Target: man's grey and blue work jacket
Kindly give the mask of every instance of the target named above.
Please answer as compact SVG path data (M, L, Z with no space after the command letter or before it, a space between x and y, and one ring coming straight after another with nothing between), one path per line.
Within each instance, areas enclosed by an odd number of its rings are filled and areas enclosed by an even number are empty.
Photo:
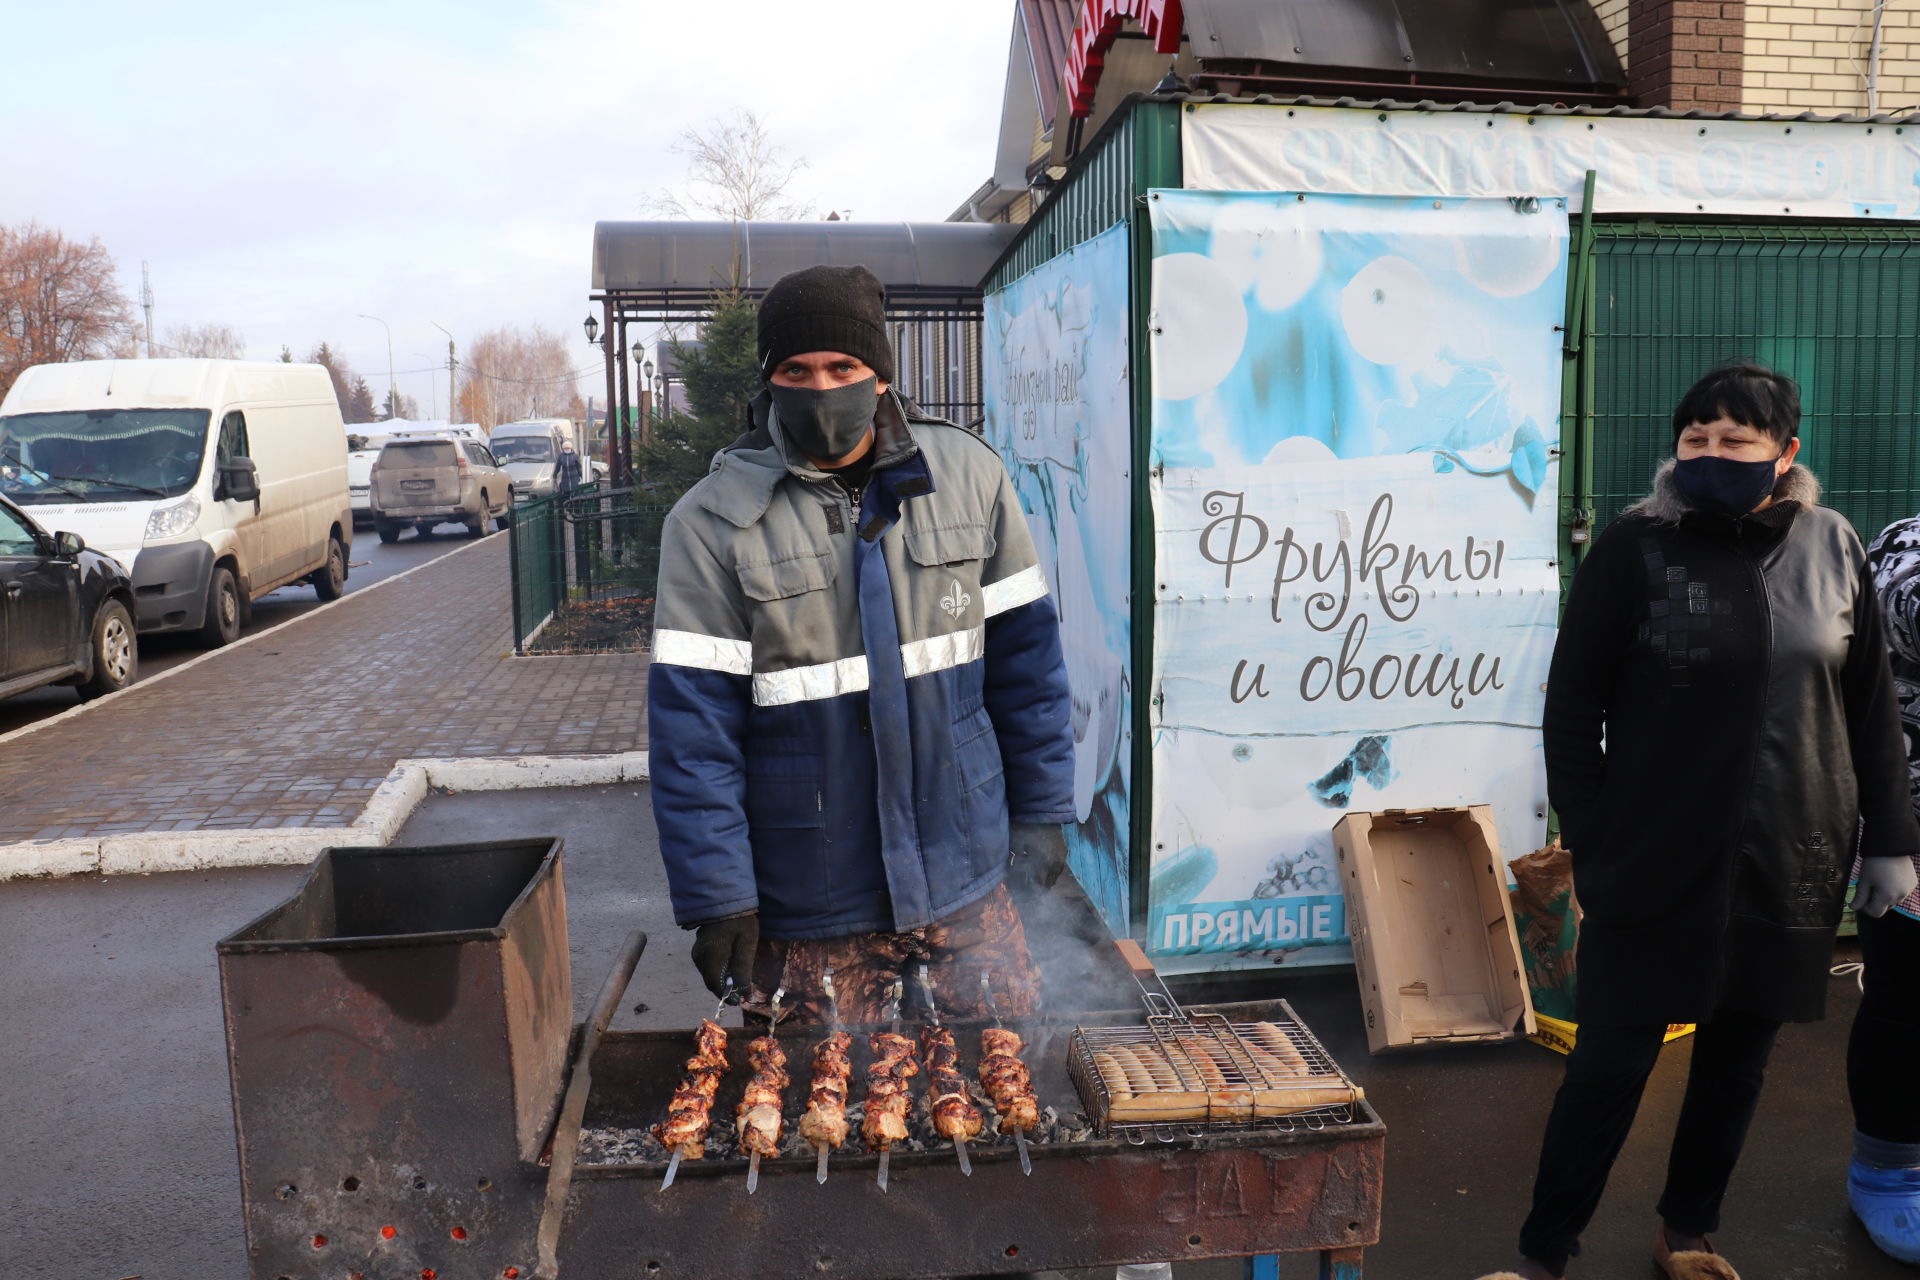
M649 694L651 792L676 920L685 926L757 909L765 936L808 939L915 928L943 918L990 892L1007 871L1010 821L1062 823L1074 820L1069 696L1055 609L1014 489L996 452L972 433L920 414L890 391L878 400L874 463L860 504L787 444L768 395L753 402L753 429L716 457L713 469L672 509L663 533Z

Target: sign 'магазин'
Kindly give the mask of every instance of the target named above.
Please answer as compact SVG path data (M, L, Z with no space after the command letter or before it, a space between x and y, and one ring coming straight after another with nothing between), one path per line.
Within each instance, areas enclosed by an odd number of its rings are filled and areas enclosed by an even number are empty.
M1154 523L1153 836L1147 942L1171 969L1348 959L1331 826L1347 810L1489 803L1506 848L1533 849L1543 836L1546 801L1538 729L1558 607L1557 468L1567 225L1565 201L1422 200L1161 191L1150 194L1154 265L1150 320Z

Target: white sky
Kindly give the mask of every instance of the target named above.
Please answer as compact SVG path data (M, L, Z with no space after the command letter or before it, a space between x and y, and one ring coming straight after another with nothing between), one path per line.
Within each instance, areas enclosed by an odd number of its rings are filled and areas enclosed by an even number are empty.
M444 324L461 344L495 324L541 322L559 331L586 366L583 394L604 387L583 332L595 220L649 217L643 198L684 178L685 159L669 150L681 133L740 107L759 113L777 142L809 162L793 188L820 209L847 209L859 221L942 220L991 173L1014 0L355 0L293 5L231 0L91 0L14 6L7 20L8 68L0 84L0 223L37 220L80 239L98 235L117 261L125 291L137 306L142 259L152 264L156 336L175 323L227 323L243 333L252 358L276 359L283 342L300 358L325 338L384 396L388 339L366 312L389 322L400 391L445 414Z

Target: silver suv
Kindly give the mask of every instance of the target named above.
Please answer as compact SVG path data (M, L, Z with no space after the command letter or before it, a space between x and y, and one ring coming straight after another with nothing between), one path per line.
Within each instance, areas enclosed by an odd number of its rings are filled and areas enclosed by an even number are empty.
M512 494L510 479L484 445L472 440L450 437L391 438L383 447L371 471L369 503L376 532L383 543L396 541L406 524L413 524L423 537L443 522L465 523L471 537L483 536L492 520L502 527L510 517Z

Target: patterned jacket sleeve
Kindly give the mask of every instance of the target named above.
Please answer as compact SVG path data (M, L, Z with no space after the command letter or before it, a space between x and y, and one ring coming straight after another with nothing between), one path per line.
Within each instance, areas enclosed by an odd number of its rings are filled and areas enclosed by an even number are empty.
M982 575L985 614L984 693L986 707L1000 744L1010 821L1034 823L1066 823L1075 820L1071 705L1057 611L1035 552L1031 533L1009 476L999 467L991 519L997 546Z
M744 803L745 781L744 746L751 701L751 646L743 598L731 565L724 564L676 508L663 527L652 661L648 687L649 750L652 803L676 921L686 927L756 909L758 903Z

